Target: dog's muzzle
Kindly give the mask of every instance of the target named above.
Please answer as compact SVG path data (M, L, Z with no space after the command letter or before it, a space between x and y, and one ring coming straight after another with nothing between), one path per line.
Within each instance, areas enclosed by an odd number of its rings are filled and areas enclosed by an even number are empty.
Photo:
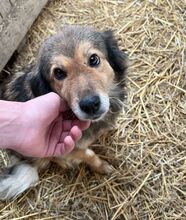
M75 109L73 109L74 112L79 119L84 120L90 120L94 121L99 120L108 112L109 108L109 99L107 96L101 95L89 95L84 97L79 100L78 105Z
M101 103L100 100L99 96L86 96L86 97L82 99L79 103L79 106L82 111L88 115L95 115L99 114L100 108Z

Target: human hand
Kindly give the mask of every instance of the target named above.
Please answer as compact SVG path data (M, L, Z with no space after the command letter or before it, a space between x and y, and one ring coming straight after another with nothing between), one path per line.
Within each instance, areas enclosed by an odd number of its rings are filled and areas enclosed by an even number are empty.
M22 104L22 114L19 121L17 131L15 145L10 148L21 154L31 157L44 157L61 156L68 153L73 150L76 142L81 138L82 134L82 130L86 129L90 126L90 122L81 121L76 119L72 120L66 120L63 118L63 114L67 109L67 105L65 101L60 98L57 94L53 93L48 94L44 95L26 102Z

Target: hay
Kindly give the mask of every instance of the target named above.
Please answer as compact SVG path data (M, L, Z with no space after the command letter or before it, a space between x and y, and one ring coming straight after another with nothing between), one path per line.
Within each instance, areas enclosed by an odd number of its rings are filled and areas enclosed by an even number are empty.
M40 182L36 187L31 189L21 197L11 202L0 203L0 219L105 219L114 220L153 219L165 219L169 220L186 219L186 111L186 98L185 94L186 84L186 63L185 59L186 51L186 23L185 18L186 14L186 4L184 0L175 1L169 0L142 1L138 0L98 0L68 1L52 0L45 8L27 35L28 42L15 62L14 70L22 65L32 62L41 41L46 37L54 33L66 23L72 24L76 23L95 26L100 30L110 28L114 29L122 49L128 52L130 59L130 64L128 80L129 98L128 112L122 112L118 119L116 130L101 138L93 147L95 151L99 153L101 157L109 161L115 167L115 172L110 176L101 176L90 171L87 167L82 165L77 169L68 172L64 172L58 167L54 165L42 175Z

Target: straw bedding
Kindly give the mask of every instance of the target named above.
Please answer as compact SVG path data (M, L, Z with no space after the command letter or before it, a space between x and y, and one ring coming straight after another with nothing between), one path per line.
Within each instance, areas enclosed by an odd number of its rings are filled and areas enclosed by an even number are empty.
M71 219L86 220L90 219L129 220L138 219L142 220L149 219L165 219L169 220L186 219L186 94L186 6L186 2L182 0L177 1L169 0L142 1L138 0L81 0L74 1L53 0L48 4L30 30L27 36L27 42L11 68L14 70L33 61L39 46L43 39L54 33L66 23L71 24L75 23L95 26L99 31L110 28L115 31L115 35L119 42L121 48L129 54L130 61L128 75L128 105L127 110L122 112L118 118L116 129L108 135L102 137L91 147L103 158L109 161L113 166L115 170L111 176L102 176L91 172L86 166L82 165L76 169L65 172L55 165L41 175L41 179L37 186L31 189L14 201L0 203L0 219ZM1 153L1 165L7 164L6 154Z

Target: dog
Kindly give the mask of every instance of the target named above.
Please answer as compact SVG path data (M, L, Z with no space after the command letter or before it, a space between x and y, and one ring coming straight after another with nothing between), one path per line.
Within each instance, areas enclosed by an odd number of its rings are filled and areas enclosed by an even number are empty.
M90 166L90 168L101 174L108 174L112 171L112 167L105 161L99 158L92 150L88 148L98 137L112 129L117 116L123 107L123 104L127 96L126 89L127 61L127 55L119 49L117 41L114 37L111 30L100 32L91 27L72 25L64 27L59 33L45 40L41 47L37 58L34 64L25 70L15 74L1 84L1 99L6 100L24 102L33 98L53 91L66 100L71 110L78 119L85 120L92 120L91 124L89 128L83 132L82 138L78 142L74 150L67 155L56 158L47 158L43 159L25 157L11 150L7 150L12 164L0 178L0 199L5 200L17 197L27 189L35 184L39 179L38 173L45 169L51 161L55 162L64 168L84 162Z

